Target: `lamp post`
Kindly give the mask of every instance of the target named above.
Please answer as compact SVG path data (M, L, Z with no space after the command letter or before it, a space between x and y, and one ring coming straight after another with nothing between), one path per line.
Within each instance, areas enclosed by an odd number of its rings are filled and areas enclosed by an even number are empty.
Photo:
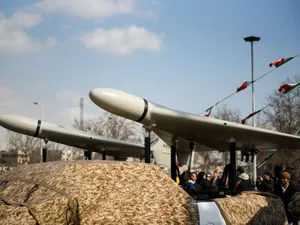
M34 102L32 103L41 107L41 121L43 121L43 104L42 104L38 102ZM43 162L43 154L42 143L42 139L40 139L40 155L41 159L40 162Z
M253 51L253 42L258 42L260 39L260 37L253 36L249 36L244 38L244 41L252 43L251 44L251 73L252 91L252 112L256 111L255 110L255 101L254 86L254 82L253 84L254 78L254 68ZM256 166L257 162L256 154L254 154L253 163L253 181L256 188L256 183L257 175ZM256 125L255 120L255 116L253 116L252 119L252 124L254 128Z

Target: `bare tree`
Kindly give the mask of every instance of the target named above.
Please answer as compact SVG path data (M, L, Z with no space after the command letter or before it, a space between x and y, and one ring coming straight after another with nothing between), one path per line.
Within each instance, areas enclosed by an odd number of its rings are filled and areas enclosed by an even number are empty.
M211 156L212 156L212 152L208 151L205 151L198 154L201 156L203 164L202 166L203 166L205 172L207 172L209 168L207 167L212 163L211 161L213 160Z
M32 156L32 151L38 146L39 142L40 141L36 138L25 135L11 131L7 131L8 133L7 146L9 151L15 153L21 152L27 158L29 158L29 162L31 160Z
M62 157L62 152L71 147L69 147L65 145L54 142L51 142L47 143L47 161L60 161Z
M237 109L233 109L228 106L228 105L225 104L220 107L217 108L217 110L214 115L214 118L219 119L225 120L228 121L240 123L241 121L241 112ZM229 152L226 151L226 152L221 153L222 155L223 160L225 164L225 165L229 163Z
M8 138L7 142L8 148L9 151L15 153L21 152L24 156L24 157L29 159L29 163L35 163L40 162L41 158L40 143L40 139L14 132L10 131L6 131L8 132ZM63 150L67 148L67 147L68 146L53 142L48 142L46 146L47 148L47 161L56 161L61 160L61 153Z
M241 120L240 111L236 109L235 110L231 109L228 105L224 104L223 106L217 108L217 110L214 115L214 118L219 119L225 120L228 121L240 123Z
M107 137L120 140L135 142L139 142L139 137L137 132L138 130L138 126L132 121L116 115L110 113L106 113L102 116L97 118L90 119L84 122L84 131L92 132L93 133ZM74 128L79 129L79 124L81 124L75 118L75 122L73 126Z
M120 140L133 142L137 143L141 143L141 138L139 134L141 127L140 125L132 121L107 112L102 116L86 120L83 125L83 131L89 132L106 137ZM76 130L80 128L80 121L77 119L75 119L73 126ZM100 154L94 154L94 159L97 159L101 157ZM81 152L82 150L77 149Z
M282 94L277 90L272 93L273 94L268 95L267 100L269 107L264 111L266 124L272 127L281 132L290 134L294 134L300 127L300 88L296 88L287 94ZM294 81L300 79L295 77L293 80L288 79L285 83L290 83L297 82L299 81Z
M290 134L293 134L300 129L300 88L298 87L293 90L287 94L283 94L276 90L267 97L267 102L269 106L264 112L264 125L270 129L274 129L278 131ZM278 149L271 161L273 163L279 164L284 168L288 165L298 169L297 173L300 175L300 171L298 165L300 158L300 150ZM295 76L293 79L288 79L283 83L295 83L300 81L300 77Z

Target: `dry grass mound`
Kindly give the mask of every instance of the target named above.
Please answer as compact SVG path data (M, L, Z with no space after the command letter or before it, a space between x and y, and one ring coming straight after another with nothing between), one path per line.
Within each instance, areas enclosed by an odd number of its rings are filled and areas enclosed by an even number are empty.
M71 162L52 162L40 164L34 164L22 166L0 177L0 224L116 224L120 225L126 224L199 224L198 210L193 199L167 176L162 170L155 166L142 163L112 162L98 161L73 161Z
M215 200L218 205L221 212L227 224L242 225L242 224L253 225L262 224L266 225L270 224L271 225L277 224L279 225L288 224L287 222L283 204L282 200L277 196L270 193L260 192L242 192L241 195L218 199Z

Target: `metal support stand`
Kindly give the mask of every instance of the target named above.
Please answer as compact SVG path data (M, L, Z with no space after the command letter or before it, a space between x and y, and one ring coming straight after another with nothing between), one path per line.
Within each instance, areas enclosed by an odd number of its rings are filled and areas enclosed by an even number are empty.
M150 142L150 131L147 131L148 136L147 134L145 137L145 163L149 163L149 165L151 160L151 156L150 145L151 145Z
M234 138L230 138L230 159L231 169L229 173L229 189L233 191L236 187L236 139Z
M260 150L255 149L251 149L252 162L253 170L253 184L256 190L257 171L256 173L257 169L256 167L257 165L257 155L259 151Z
M47 147L45 146L42 150L42 160L43 164L45 162L47 162Z
M47 162L47 147L48 139L46 139L44 140L45 144L45 146L46 147L42 148L42 160L40 161L44 162L42 163Z
M86 150L85 149L84 154L85 160L91 160L92 158L92 152L90 152Z
M174 142L171 147L171 177L176 183L176 145Z
M191 169L192 161L193 157L192 157L195 144L194 146L194 142L190 142L189 148L190 152L189 160L188 171L192 170Z
M106 160L106 151L102 151L102 160Z

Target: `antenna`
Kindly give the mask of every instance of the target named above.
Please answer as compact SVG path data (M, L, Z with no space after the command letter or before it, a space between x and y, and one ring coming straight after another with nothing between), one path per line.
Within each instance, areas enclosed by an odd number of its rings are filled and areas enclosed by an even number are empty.
M79 128L82 132L84 129L84 99L82 96L80 99L80 126Z

